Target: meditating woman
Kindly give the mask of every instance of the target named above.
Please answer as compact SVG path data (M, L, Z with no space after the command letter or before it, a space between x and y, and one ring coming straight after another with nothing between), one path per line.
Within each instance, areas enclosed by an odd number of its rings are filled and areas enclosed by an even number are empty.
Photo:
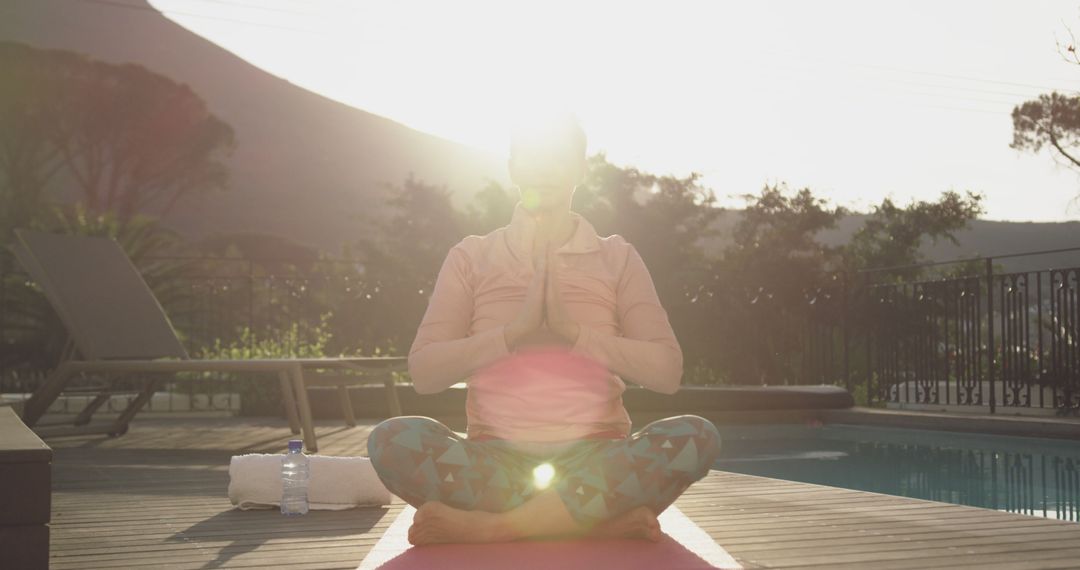
M626 379L659 393L676 393L682 377L682 353L645 265L634 247L617 234L601 239L587 220L570 210L572 196L586 169L586 137L573 117L565 116L513 131L509 169L520 196L509 225L482 236L468 236L448 252L409 355L409 369L417 392L431 395L467 379L467 439L432 418L417 416L392 417L376 426L368 438L368 453L386 488L418 509L408 536L412 544L507 541L536 536L582 536L661 538L657 516L691 484L705 476L720 452L720 438L714 425L703 417L685 415L654 421L634 434L621 397Z

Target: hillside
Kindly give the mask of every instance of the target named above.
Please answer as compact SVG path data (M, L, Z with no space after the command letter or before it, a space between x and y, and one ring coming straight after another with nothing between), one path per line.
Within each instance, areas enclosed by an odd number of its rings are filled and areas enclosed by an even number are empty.
M976 257L997 256L1074 247L1080 247L1080 222L1017 222L976 220L966 229L956 233L958 244L954 245L948 240L942 240L937 243L924 243L921 252L926 260L945 261ZM1050 268L1080 267L1080 251L1062 253L1004 258L997 261L1005 271L1026 271ZM838 226L838 231L829 235L827 241L834 244L843 242L863 224L864 216L854 215L845 218Z
M1060 249L1080 246L1080 221L1064 222L1017 222L976 220L966 229L956 233L958 244L954 245L948 239L933 243L929 242L922 244L921 253L926 261L948 261L975 257L996 256ZM1005 258L997 261L1005 271L1026 271L1050 268L1080 267L1080 251ZM863 225L866 215L855 214L843 217L835 229L823 232L817 238L823 243L836 246L847 242L853 233ZM715 226L721 234L707 246L716 253L730 242L730 234L740 215L740 210L726 210L718 219Z
M337 253L342 243L356 238L356 215L380 204L378 193L386 183L401 183L410 172L425 182L444 184L457 195L470 195L491 179L506 183L502 160L471 148L407 128L399 123L335 102L254 67L242 59L171 22L156 11L74 0L10 0L0 3L0 39L23 42L36 47L77 51L111 63L135 62L190 86L206 101L211 111L235 128L237 148L231 159L231 187L228 192L209 195L170 216L166 223L193 238L223 231L271 233ZM150 7L144 0L124 0L128 4Z

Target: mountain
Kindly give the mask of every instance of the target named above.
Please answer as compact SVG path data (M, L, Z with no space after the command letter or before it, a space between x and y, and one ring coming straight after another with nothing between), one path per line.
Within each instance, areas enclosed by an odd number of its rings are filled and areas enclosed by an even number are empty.
M1031 271L1052 268L1080 267L1080 250L1038 255L1000 256L1080 247L1080 222L1022 222L975 220L966 229L956 232L957 245L944 238L936 243L923 242L920 252L926 261L950 261L980 257L994 257L1001 270L1009 272ZM842 219L835 230L821 236L822 241L831 245L843 244L865 221L865 215L849 215Z
M495 156L415 130L385 118L336 102L268 73L165 18L144 0L97 2L85 0L5 0L0 3L0 40L19 41L39 48L73 50L110 63L135 63L188 85L205 100L211 111L234 128L238 146L229 161L231 169L230 190L187 202L166 220L166 224L191 237L237 232L277 235L333 253L339 253L342 243L356 239L359 214L381 206L380 191L388 184L401 184L410 173L424 182L446 185L459 204L491 180L506 184L505 163Z
M995 258L994 264L1001 266L996 271L1017 272L1047 269L1080 267L1080 250L1036 255L1013 255L1080 247L1080 221L1060 222L1022 222L975 220L965 229L956 232L957 245L945 238L936 243L926 240L919 249L924 261L953 261L987 256ZM835 228L821 232L816 238L823 244L837 246L847 243L851 237L866 221L866 214L850 214L840 219ZM731 243L733 230L742 214L742 210L730 209L723 212L713 224L719 234L705 244L707 250L716 254Z

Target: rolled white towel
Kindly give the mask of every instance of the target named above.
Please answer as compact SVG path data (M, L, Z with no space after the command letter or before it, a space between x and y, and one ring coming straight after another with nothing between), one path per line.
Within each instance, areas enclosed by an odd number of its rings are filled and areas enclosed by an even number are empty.
M310 509L341 510L359 506L374 506L391 504L391 494L378 477L368 457L343 457L311 455L309 461L308 499ZM282 494L281 466L283 454L247 454L232 457L230 462L228 494L232 503L242 510L279 507Z

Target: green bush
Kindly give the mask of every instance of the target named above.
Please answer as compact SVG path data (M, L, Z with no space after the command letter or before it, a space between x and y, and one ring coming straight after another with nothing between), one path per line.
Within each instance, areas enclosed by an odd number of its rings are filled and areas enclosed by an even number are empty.
M235 338L230 341L215 340L213 345L197 352L194 356L200 359L240 360L286 358L315 358L326 357L326 347L332 337L327 325L331 313L321 315L319 323L314 325L298 322L294 322L283 329L274 332L273 336L258 335L246 326L240 327ZM279 382L264 375L257 375L249 373L231 373L203 372L199 373L185 373L187 379L197 382L220 382L223 376L235 378L236 392L240 395L241 413L279 407L282 401ZM209 386L192 384L192 390L206 392Z

